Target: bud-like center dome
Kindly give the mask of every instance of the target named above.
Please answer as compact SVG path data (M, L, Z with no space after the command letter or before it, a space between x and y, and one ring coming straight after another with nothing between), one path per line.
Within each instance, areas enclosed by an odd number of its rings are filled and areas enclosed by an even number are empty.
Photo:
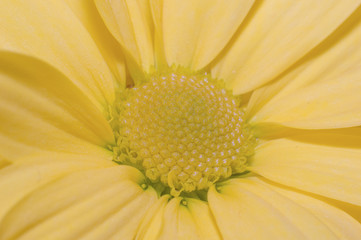
M247 158L250 152L249 135L244 129L243 114L235 97L223 88L219 82L209 79L207 75L194 75L188 76L172 73L154 77L148 82L134 88L127 90L125 100L121 103L119 112L118 143L119 147L117 156L115 160L120 163L132 165L143 171L146 177L153 183L161 183L170 188L172 195L179 195L181 191L188 192L207 189L214 182L225 179L236 173L244 172Z

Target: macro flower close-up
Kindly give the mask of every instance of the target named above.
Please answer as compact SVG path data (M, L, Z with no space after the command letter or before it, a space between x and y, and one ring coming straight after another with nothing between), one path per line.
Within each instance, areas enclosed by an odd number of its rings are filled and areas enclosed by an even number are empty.
M228 0L0 0L0 240L139 239L151 240L164 239L257 239L361 239L361 0Z

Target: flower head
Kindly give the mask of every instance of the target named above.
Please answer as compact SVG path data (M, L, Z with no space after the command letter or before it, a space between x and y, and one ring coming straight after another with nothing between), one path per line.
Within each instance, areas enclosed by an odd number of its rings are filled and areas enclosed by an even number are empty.
M95 1L17 1L3 0L0 4L0 194L0 239L306 239L358 239L361 234L360 215L361 197L361 97L361 1L354 0L336 1L254 1L182 0L133 1L129 0Z

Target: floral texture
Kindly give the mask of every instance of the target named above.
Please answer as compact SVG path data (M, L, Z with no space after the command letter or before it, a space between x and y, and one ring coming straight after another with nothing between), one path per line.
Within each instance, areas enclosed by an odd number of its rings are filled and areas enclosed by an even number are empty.
M0 8L0 239L147 239L361 239L361 0L347 0L292 1L286 0L93 0L1 0Z

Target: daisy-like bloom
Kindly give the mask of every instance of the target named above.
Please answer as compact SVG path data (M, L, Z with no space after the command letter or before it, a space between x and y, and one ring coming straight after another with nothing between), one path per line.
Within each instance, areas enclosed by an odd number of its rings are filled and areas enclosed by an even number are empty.
M329 239L361 239L361 0L305 0L301 1L279 0L256 1L252 0L94 0L0 0L0 239L38 240L43 239Z

